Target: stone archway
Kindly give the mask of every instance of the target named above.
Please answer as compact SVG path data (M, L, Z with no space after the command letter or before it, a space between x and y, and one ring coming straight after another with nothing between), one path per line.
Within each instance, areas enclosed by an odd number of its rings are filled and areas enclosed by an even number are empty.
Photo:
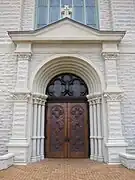
M34 76L34 72L33 75L33 82L32 91L34 91L33 96L33 109L34 115L33 128L31 129L34 129L32 136L32 156L31 158L33 162L37 161L44 158L44 143L43 145L44 137L44 128L43 124L44 122L45 104L47 97L45 94L48 83L52 78L58 74L63 73L73 73L78 76L82 78L84 80L88 87L88 93L87 98L89 103L89 107L90 117L89 116L91 126L90 127L90 135L89 139L91 146L91 152L90 159L94 160L103 161L103 141L102 122L103 124L102 115L102 103L103 105L102 96L104 86L104 82L101 74L97 67L91 63L91 61L85 58L80 58L77 56L66 56L56 57L47 61L43 64L38 67ZM42 129L39 128L41 125ZM38 127L35 126L37 125Z
M118 31L100 31L83 26L81 24L77 24L69 19L64 19L61 21L40 29L28 32L28 31L21 32L13 31L8 32L10 37L16 46L15 51L17 60L17 75L15 88L11 93L13 104L13 118L12 135L8 144L8 152L11 152L15 154L14 163L19 164L26 164L32 161L37 161L44 158L43 150L44 132L43 128L40 129L36 127L36 122L38 127L44 123L45 102L47 98L45 94L46 88L48 83L52 77L60 73L64 73L66 72L73 73L81 77L85 82L87 84L89 93L87 97L89 102L89 108L91 113L90 122L93 126L94 131L91 130L90 139L91 144L93 144L93 156L91 155L90 159L102 160L103 158L99 156L99 151L97 151L101 145L103 148L103 156L106 163L120 163L119 153L126 152L126 144L122 133L121 112L121 102L122 92L118 84L117 71L117 65L116 61L119 60L119 45L126 32ZM49 51L48 58L45 58L41 64L40 63L31 75L29 73L29 69L32 63L32 55L36 54L33 50L33 44L38 43L45 43L43 44L53 43L55 44L59 42L71 44L74 43L79 44L83 43L100 44L101 48L102 57L104 60L104 76L91 60L85 54L83 57L84 52L77 49L77 54L73 54L74 51L66 52L69 50L65 49L66 54L61 54L64 52L60 49L58 54L54 51ZM101 128L94 125L102 127L102 132L97 130ZM60 29L64 34L58 33ZM36 131L38 129L36 134L30 131ZM49 54L54 54L50 57ZM87 53L89 53L88 49Z

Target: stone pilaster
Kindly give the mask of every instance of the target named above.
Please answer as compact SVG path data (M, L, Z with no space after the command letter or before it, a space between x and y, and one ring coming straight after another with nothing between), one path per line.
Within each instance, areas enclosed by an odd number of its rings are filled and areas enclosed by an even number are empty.
M8 152L10 153L14 153L14 163L19 164L27 164L29 158L28 155L29 145L28 140L29 130L28 126L29 124L28 120L29 102L32 94L23 92L22 93L18 92L13 92L11 96L12 96L13 104L13 118L12 131L12 135L8 145Z
M16 52L17 58L17 76L16 85L14 91L12 92L11 93L13 104L13 116L12 135L8 145L8 151L15 154L14 161L15 164L27 164L30 160L29 154L29 150L30 146L29 147L30 132L30 128L28 128L30 124L31 119L30 121L31 107L32 106L31 99L31 94L28 88L29 64L29 62L31 58L31 53L27 52Z
M119 53L117 52L103 52L102 55L105 61L105 76L106 84L107 86L106 91L115 91L119 92L120 90L119 85L118 87L117 71L117 60L119 56Z
M120 161L119 157L119 153L124 153L126 150L126 145L122 132L122 125L121 120L122 122L121 115L121 102L123 94L123 93L118 84L117 73L117 62L119 55L120 54L116 51L112 52L103 52L102 54L105 60L105 73L106 85L106 89L104 92L104 97L106 101L107 121L107 134L108 134L106 146L108 154L108 163L119 163Z
M20 92L20 91L27 92L28 90L28 80L29 66L29 62L31 59L31 53L17 53L18 66L17 67L17 80L16 84L15 91Z

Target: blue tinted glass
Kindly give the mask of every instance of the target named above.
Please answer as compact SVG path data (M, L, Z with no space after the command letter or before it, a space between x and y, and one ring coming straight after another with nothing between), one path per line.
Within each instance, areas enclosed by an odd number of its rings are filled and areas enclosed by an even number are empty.
M91 24L95 24L95 7L86 7L86 23L90 25Z
M38 0L38 6L47 6L48 4L48 0Z
M81 22L82 24L84 21L84 8L82 7L77 6L79 7L74 7L74 13L73 18L77 21Z
M95 6L95 0L86 0L86 6Z
M73 6L84 6L84 0L73 0Z
M60 0L50 0L50 6L60 6Z
M72 5L72 0L61 0L61 4L62 6L67 5Z
M60 7L50 7L50 11L49 20L50 24L52 22L58 21L56 20L59 20L60 16Z
M37 24L40 25L40 24L43 25L47 24L47 12L48 8L44 6L42 7L38 7L37 12Z

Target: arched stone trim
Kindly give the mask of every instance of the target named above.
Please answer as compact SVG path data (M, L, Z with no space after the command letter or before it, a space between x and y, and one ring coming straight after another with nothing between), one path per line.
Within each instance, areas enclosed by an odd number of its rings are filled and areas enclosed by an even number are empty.
M30 87L34 92L45 93L46 88L48 83L51 79L51 78L60 73L64 73L66 72L73 73L81 77L85 82L88 86L89 93L90 92L103 92L104 88L105 90L105 85L103 76L99 69L91 62L91 60L85 57L81 56L77 54L71 54L69 57L69 54L58 54L56 55L51 56L47 59L43 60L43 61L36 69L32 74L30 81L31 82Z
M93 148L94 152L96 148L100 147L100 152L97 148L97 154L92 154L94 155L93 160L103 161L103 152L102 154L103 143L101 129L102 120L97 118L100 117L96 114L101 111L101 105L102 101L101 100L102 94L105 88L105 85L103 76L99 69L87 58L76 54L73 54L69 56L69 54L64 54L58 55L59 54L51 56L47 59L43 61L36 69L33 73L31 78L30 81L31 82L30 87L33 93L38 93L38 97L41 94L45 94L46 90L48 84L52 78L59 74L66 73L72 73L78 76L84 80L88 87L89 94L87 98L91 106L91 103L95 103L93 108L92 113L95 113L95 122L98 121L101 123L98 127L96 125L95 128L98 128L98 131L94 136L93 138L91 135L90 140L94 139L94 143L97 142L97 146ZM34 150L35 142L39 140L37 139L36 141L33 133L32 140L33 148L32 152L33 156L31 158L33 162L39 160L43 158L43 154L41 154L39 158L38 153L33 151ZM38 105L39 107L41 103L37 103L37 95L35 100L35 97L33 103L33 108L35 108L35 112L39 114L40 113L36 111ZM36 117L40 117L43 115L40 115ZM43 147L42 150L43 152Z

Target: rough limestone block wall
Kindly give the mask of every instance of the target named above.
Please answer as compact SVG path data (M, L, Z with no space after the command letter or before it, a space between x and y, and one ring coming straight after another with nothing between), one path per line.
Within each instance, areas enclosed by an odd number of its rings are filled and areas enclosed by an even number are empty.
M7 148L6 145L8 142L9 138L11 134L12 118L12 105L11 100L10 93L14 88L16 80L16 71L17 63L16 58L12 52L13 51L8 51L8 47L6 48L7 52L4 51L4 49L0 48L0 155L4 154L7 152Z
M111 0L110 4L112 15L113 26L113 30L126 30L127 32L125 36L120 45L120 59L118 62L118 80L121 88L125 91L124 96L124 100L122 106L122 114L123 132L127 141L129 145L127 149L128 154L129 153L135 153L135 80L134 82L135 76L135 49L134 51L135 43L135 4L134 0Z
M14 46L12 45L9 37L8 36L7 31L14 30L19 30L20 22L20 0L0 0L0 155L7 153L7 149L6 145L8 141L11 134L12 118L12 104L10 100L11 100L10 93L14 88L16 79L16 66L17 64L15 55L13 53Z
M35 6L36 0L24 0L22 4L22 9L21 7L22 11L21 25L21 29L24 30L30 30L34 29L35 25L34 22L35 24Z
M99 0L98 2L98 6L99 20L99 29L102 30L111 30L112 28L112 22L111 18L110 3L109 4L110 0Z

